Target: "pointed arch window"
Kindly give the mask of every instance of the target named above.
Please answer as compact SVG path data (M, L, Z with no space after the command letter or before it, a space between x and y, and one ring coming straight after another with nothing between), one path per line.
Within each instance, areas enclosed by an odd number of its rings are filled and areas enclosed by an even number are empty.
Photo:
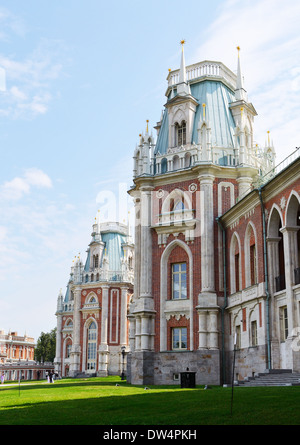
M240 248L240 243L238 238L236 234L234 234L231 241L230 252L230 272L231 292L232 294L241 290L241 266L240 261L241 263Z
M180 126L177 122L175 125L175 136L176 146L186 145L186 122L184 121L183 120Z
M94 321L89 325L88 330L88 334L87 355L87 370L90 371L96 370L96 355L97 329L96 324Z

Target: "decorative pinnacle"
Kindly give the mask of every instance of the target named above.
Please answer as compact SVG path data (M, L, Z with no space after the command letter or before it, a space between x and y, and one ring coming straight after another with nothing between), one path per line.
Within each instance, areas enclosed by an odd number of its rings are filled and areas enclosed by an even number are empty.
M237 47L238 53L240 51L240 47L238 45Z
M180 44L183 45L186 43L186 39L185 41L184 39L180 41Z
M148 126L149 120L146 120L147 125L146 127L146 131L148 134Z

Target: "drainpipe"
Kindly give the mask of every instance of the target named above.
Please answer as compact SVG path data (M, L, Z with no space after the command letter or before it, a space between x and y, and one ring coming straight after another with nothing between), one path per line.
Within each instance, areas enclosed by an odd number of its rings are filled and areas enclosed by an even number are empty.
M225 310L227 306L227 292L226 271L226 258L225 243L226 239L225 234L225 230L221 222L219 217L217 217L216 220L218 224L222 231L222 236L223 244L222 242L223 258L223 276L224 298L224 304L221 308L221 320L222 342L222 365L223 381L223 385L226 381L226 376L225 355L225 331L224 324Z
M270 296L268 282L268 278L267 255L266 237L266 233L265 226L266 228L265 216L265 210L263 202L262 195L261 187L259 187L258 190L259 197L261 205L263 224L263 231L264 253L264 263L265 285L265 291L267 299L266 311L267 325L267 339L268 361L268 368L270 371L271 367L271 357L270 336L270 315L269 310L270 300Z

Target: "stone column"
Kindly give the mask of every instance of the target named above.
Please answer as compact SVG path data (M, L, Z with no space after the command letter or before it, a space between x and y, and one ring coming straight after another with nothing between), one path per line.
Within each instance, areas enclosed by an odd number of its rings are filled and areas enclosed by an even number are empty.
M80 361L81 351L80 342L81 316L80 312L81 304L81 287L75 287L74 291L74 301L73 324L73 341L72 348L70 356L71 360L70 367L70 376L74 378L80 370Z
M108 303L109 285L102 285L102 296L101 319L101 335L99 349L98 351L99 355L99 374L106 376L108 373L109 351L108 348Z
M245 177L241 177L237 178L238 188L238 195L240 199L242 197L251 191L252 183L253 182L251 177L243 176Z
M136 351L140 351L141 349L141 320L140 316L136 316L135 320L135 328L136 326L135 333L135 349Z
M141 215L140 224L141 222L140 251L140 278L139 282L140 290L136 304L134 313L137 318L136 321L136 350L149 350L153 333L150 329L152 325L148 320L154 315L154 303L152 295L152 243L151 222L152 218L151 211L151 193L154 187L148 186L143 186L141 189L141 205L140 209Z
M108 329L108 300L109 286L107 285L103 285L102 288L102 297L101 318L101 339L100 341L101 345L107 347Z
M134 352L136 348L135 340L136 330L136 320L134 316L133 315L129 315L128 317L129 321L129 348L130 352Z
M218 316L218 309L209 310L210 327L209 330L209 348L212 349L218 349L218 330L217 326Z
M199 349L206 349L207 347L207 311L205 310L198 310L199 318Z
M297 308L295 304L294 293L292 288L294 283L294 270L297 263L296 255L297 243L297 235L298 227L285 227L279 230L283 233L283 244L284 248L285 268L286 290L287 303L288 317L288 324L289 336L291 335L292 331L297 325Z
M54 361L55 367L55 371L59 373L62 373L61 365L62 363L61 344L62 338L62 315L58 314L57 315L57 323L56 342L56 356Z
M127 342L127 292L128 288L122 288L121 293L121 311L120 332L120 345L122 346L126 346Z
M201 272L202 286L201 293L215 293L214 267L214 232L213 193L213 183L214 177L211 175L202 175L198 177L200 184L201 216Z
M140 296L145 298L152 297L152 248L151 223L151 193L153 189L152 187L143 187L141 190L141 256L140 260L141 264L140 295Z
M270 238L270 236L267 240L268 262L269 283L270 289L270 293L273 294L276 292L275 282L275 278L279 275L279 268L278 249L278 245L280 241L280 237L276 237Z
M149 317L146 315L142 315L141 318L141 350L148 350L149 348Z

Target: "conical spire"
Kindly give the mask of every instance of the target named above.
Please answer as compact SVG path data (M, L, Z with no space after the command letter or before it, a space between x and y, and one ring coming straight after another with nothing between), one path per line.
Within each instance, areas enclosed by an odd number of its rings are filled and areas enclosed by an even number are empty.
M237 75L237 80L236 85L235 96L236 100L242 100L247 101L247 94L245 89L244 88L243 75L242 77L240 58L240 47L238 46L237 48L238 52L238 56Z
M177 93L180 95L188 95L190 94L190 90L189 86L186 81L186 70L184 52L184 48L185 40L181 40L182 49L181 58L181 63L179 77L179 83L177 87Z
M184 49L185 40L181 40L182 49L181 58L180 74L179 81L181 83L186 83L186 68L185 64Z

